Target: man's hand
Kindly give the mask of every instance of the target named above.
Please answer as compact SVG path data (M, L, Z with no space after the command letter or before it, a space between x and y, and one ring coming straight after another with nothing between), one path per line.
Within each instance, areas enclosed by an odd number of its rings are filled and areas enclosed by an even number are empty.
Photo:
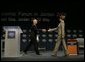
M46 32L46 29L42 29L43 32Z

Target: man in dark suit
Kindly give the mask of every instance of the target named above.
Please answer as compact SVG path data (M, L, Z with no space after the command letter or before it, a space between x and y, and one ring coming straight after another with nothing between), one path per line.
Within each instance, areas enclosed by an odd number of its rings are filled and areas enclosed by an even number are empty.
M25 54L27 54L27 50L29 49L31 45L33 45L36 53L38 55L40 55L40 53L38 49L38 43L36 39L37 35L37 32L40 31L47 31L44 29L40 30L42 29L37 29L37 25L38 21L37 19L33 19L32 21L33 23L32 24L30 36L31 40L29 44L30 45L27 45L26 49L24 51Z

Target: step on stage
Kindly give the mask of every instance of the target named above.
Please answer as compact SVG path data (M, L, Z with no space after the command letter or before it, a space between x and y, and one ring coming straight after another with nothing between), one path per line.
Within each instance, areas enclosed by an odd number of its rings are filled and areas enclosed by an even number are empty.
M26 54L28 55L23 55L20 57L15 57L17 58L13 57L8 57L10 58L3 57L2 56L1 61L84 61L84 51L82 51L78 54L80 55L74 56L68 56L64 57L64 55L63 51L58 51L57 57L55 57L51 56L52 52L53 51L41 51L41 55L36 55L35 52L30 51Z

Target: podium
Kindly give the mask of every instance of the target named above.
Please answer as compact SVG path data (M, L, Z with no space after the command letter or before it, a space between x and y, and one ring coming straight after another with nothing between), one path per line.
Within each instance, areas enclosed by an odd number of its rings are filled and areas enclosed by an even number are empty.
M22 32L21 28L18 26L5 26L2 28L6 31L5 40L5 46L4 53L4 57L20 57L20 35Z
M67 42L67 46L69 54L70 55L78 55L78 43L76 39L68 39Z

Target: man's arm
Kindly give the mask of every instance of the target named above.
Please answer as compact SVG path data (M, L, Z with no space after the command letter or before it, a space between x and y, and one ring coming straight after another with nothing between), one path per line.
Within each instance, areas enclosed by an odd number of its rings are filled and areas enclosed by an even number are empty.
M38 29L36 30L46 32L48 30L44 29Z

